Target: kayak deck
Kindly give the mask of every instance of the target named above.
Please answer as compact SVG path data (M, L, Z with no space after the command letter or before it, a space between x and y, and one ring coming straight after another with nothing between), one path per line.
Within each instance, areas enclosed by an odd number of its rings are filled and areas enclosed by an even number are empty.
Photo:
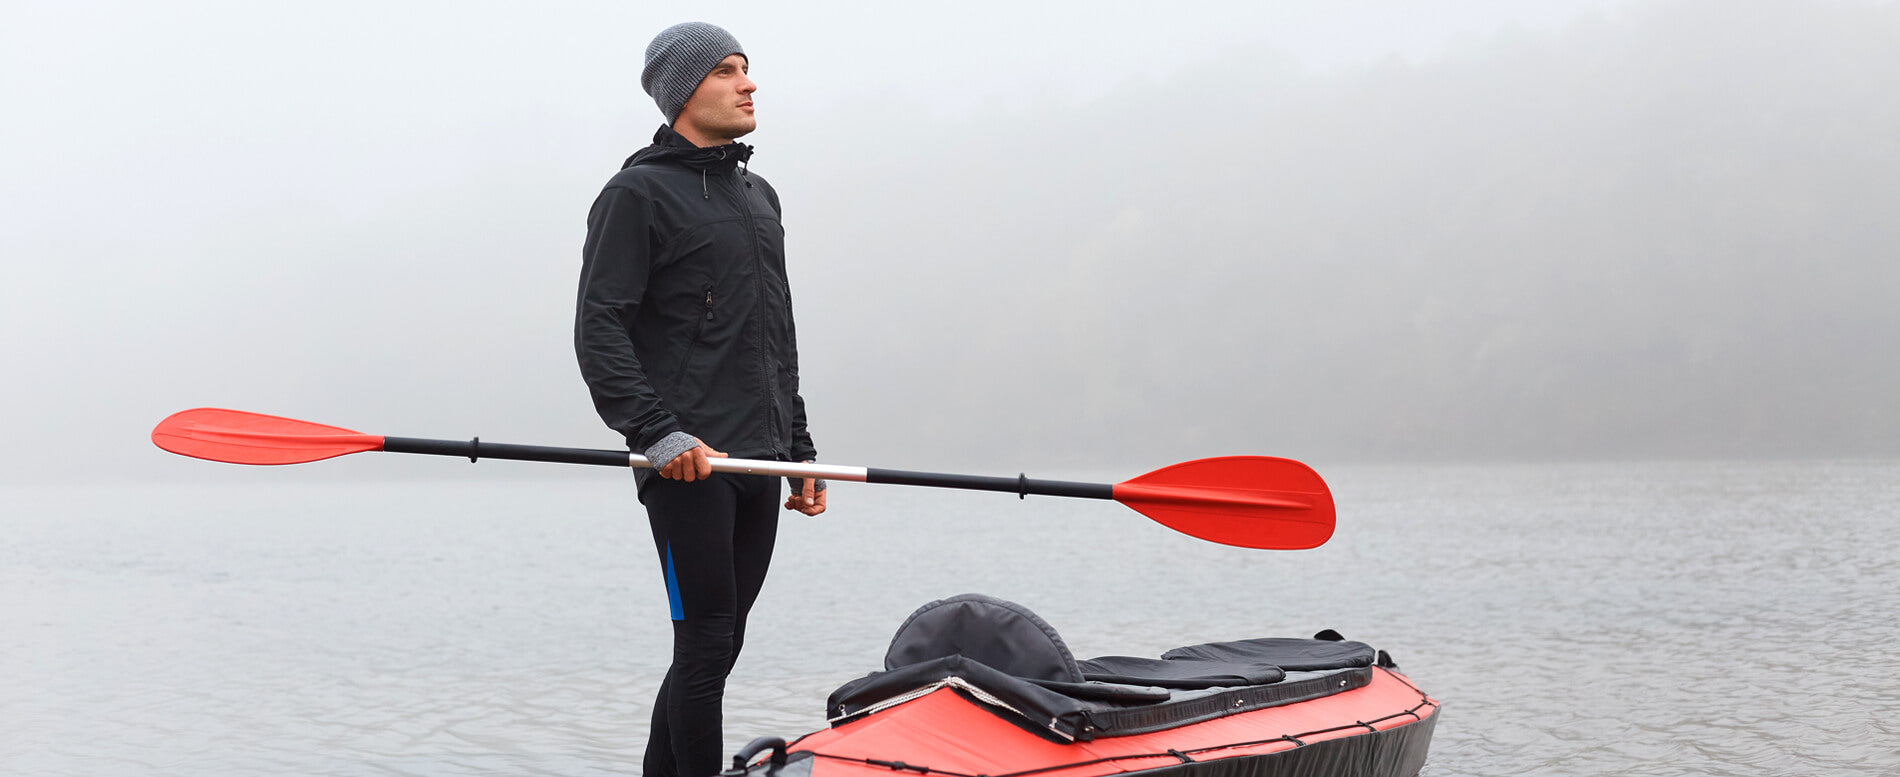
M963 777L1046 774L1064 777L1171 770L1191 774L1201 770L1177 767L1216 766L1225 774L1335 774L1307 769L1311 761L1389 762L1394 771L1353 769L1337 773L1411 775L1421 766L1439 705L1396 671L1374 667L1370 684L1313 700L1245 712L1173 729L1062 744L1033 734L1004 717L982 711L966 691L950 683L881 713L806 736L791 745L788 776L812 769L825 776L891 775L893 771ZM1347 746L1337 743L1365 739Z

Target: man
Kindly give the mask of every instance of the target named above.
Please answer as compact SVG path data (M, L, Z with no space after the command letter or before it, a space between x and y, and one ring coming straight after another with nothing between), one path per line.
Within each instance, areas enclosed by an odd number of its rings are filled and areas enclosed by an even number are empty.
M790 292L785 272L779 198L767 182L744 168L753 148L735 141L757 127L748 59L734 37L715 25L693 22L663 30L647 48L641 84L667 117L649 146L633 155L607 184L591 209L577 303L576 350L583 375L601 418L658 469L635 471L668 590L674 633L672 663L657 697L643 770L647 777L706 777L721 770L723 686L743 643L746 617L762 586L775 541L778 495L777 478L711 472L710 459L722 457L810 461L816 457L801 399ZM783 508L815 516L827 509L823 482L795 480Z

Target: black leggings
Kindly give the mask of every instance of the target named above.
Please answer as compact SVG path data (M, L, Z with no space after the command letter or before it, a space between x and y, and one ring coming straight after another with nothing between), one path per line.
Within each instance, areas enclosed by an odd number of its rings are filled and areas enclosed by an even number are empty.
M726 680L743 643L746 618L763 585L774 546L780 497L777 477L715 473L707 480L687 483L655 477L646 484L644 499L668 592L674 631L672 663L656 698L643 769L645 777L709 777L722 770L722 699Z

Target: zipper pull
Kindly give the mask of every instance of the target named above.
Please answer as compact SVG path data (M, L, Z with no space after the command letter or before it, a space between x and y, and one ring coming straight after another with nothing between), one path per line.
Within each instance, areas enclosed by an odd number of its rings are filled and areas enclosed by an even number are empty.
M705 320L710 321L714 320L713 299L713 290L709 285L705 292Z

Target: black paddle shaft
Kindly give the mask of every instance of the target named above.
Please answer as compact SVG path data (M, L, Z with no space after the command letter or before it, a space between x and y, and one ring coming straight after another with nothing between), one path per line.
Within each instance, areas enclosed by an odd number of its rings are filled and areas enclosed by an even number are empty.
M1114 485L1066 481L1031 479L1024 475L1013 478L918 472L888 469L870 468L866 470L866 483L922 486L1015 493L1021 498L1030 494L1099 499L1114 499Z
M466 457L472 462L481 458L599 465L626 468L630 466L629 451L620 451L494 443L481 443L479 438L463 441L392 437L384 437L383 450L389 452Z

